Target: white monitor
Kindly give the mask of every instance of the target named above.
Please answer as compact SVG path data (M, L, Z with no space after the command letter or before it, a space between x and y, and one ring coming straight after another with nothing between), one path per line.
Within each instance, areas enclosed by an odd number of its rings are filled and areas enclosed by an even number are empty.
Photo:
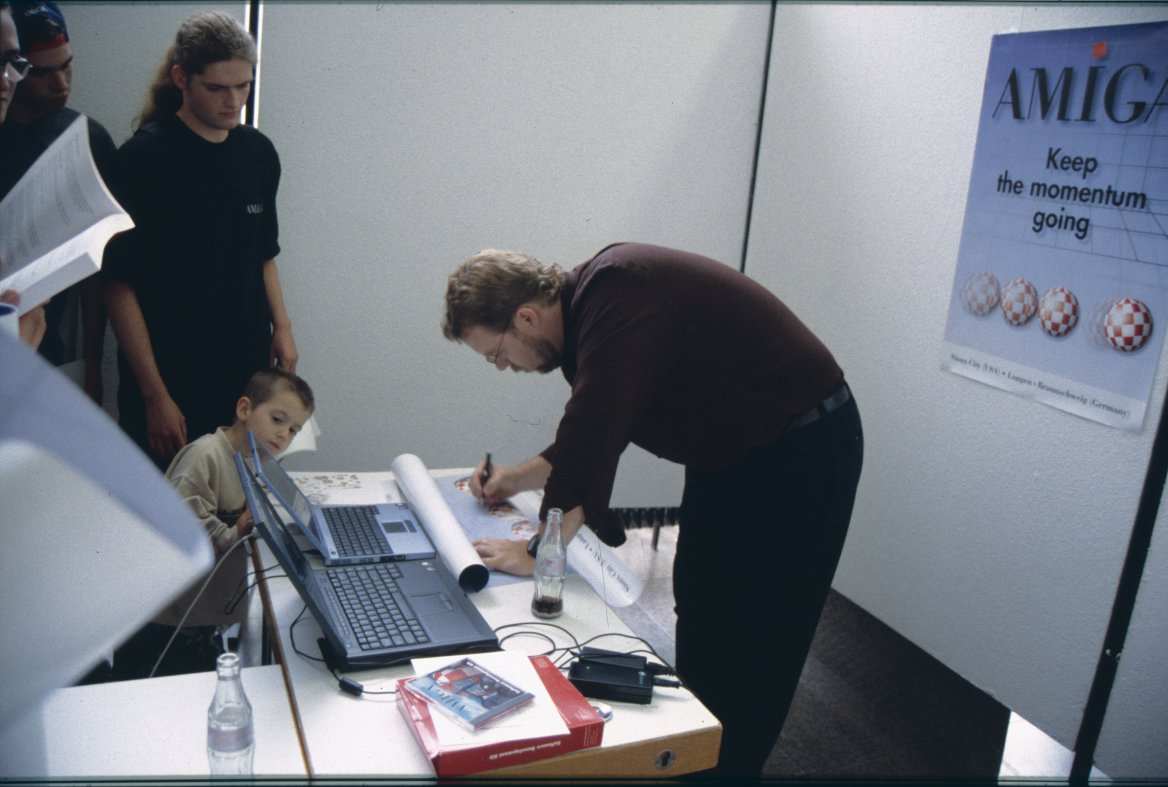
M71 381L8 333L0 330L0 664L4 664L5 678L0 684L0 731L35 710L41 699L52 690L73 683L213 566L213 552L203 527L163 475L111 419Z

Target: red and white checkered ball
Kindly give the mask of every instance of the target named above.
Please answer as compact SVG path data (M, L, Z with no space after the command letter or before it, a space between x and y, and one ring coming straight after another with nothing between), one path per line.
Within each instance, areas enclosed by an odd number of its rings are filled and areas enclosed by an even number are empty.
M1153 326L1152 316L1147 306L1137 299L1125 297L1116 301L1109 310L1105 320L1105 330L1107 339L1114 348L1126 352L1135 351L1144 345L1151 335Z
M995 276L987 271L981 271L972 275L965 283L961 291L961 298L965 308L973 314L979 316L984 316L996 308L1000 299L999 283Z
M1077 297L1064 287L1054 287L1046 292L1042 297L1039 309L1041 326L1045 333L1053 337L1065 336L1075 327L1079 320L1079 303Z
M1026 324L1034 315L1038 308L1038 296L1036 288L1029 282L1022 278L1016 278L1004 286L1001 291L1001 307L1005 320L1012 325L1019 326Z

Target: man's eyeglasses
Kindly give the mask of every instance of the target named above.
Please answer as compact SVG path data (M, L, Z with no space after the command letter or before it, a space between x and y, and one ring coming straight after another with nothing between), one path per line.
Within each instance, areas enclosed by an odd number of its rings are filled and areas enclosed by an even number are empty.
M484 356L488 363L495 366L502 351L503 343L508 329L505 329L501 336L500 341L495 353Z
M31 63L25 58L18 55L13 55L4 58L2 72L5 79L12 83L16 83L24 79L28 74L31 68Z

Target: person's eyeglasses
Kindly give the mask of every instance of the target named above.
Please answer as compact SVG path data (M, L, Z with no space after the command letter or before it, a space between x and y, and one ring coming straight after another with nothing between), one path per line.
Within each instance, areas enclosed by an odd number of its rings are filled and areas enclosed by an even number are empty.
M12 83L16 83L24 79L28 74L31 68L31 63L25 58L18 55L7 56L3 61L3 77Z
M495 366L502 351L503 343L507 332L506 328L501 336L500 341L495 353L484 356L488 363Z

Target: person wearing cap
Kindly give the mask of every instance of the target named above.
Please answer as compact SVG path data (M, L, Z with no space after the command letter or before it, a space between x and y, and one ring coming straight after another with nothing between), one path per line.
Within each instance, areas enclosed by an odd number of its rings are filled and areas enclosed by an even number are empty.
M31 67L29 61L21 55L18 35L11 13L8 0L0 0L0 128L2 128L17 84L26 76ZM43 305L39 305L19 317L19 338L34 349L39 345L45 332L45 311ZM15 289L7 289L0 293L0 303L20 306L20 295ZM0 161L4 160L4 147L0 142Z
M20 43L20 53L31 65L14 92L5 122L0 127L0 199L9 192L49 145L79 117L80 113L66 106L70 94L73 59L66 22L58 7L50 0L35 2L13 2L11 12ZM49 361L58 366L80 359L84 366L84 388L89 396L100 404L103 396L102 375L102 356L106 319L99 282L92 277L54 296L45 307L46 331L37 351ZM87 117L90 148L99 172L108 184L112 171L116 147L108 131L97 121ZM81 347L75 351L78 315L81 320Z
M240 115L250 93L258 56L256 43L237 19L221 12L206 11L185 18L157 72L135 134L118 149L115 194L136 225L109 242L101 274L109 318L119 344L119 424L163 470L186 443L231 421L239 394L254 373L274 365L294 373L298 355L277 272L276 257L279 251L276 197L281 172L279 156L270 140L255 128L240 124Z

